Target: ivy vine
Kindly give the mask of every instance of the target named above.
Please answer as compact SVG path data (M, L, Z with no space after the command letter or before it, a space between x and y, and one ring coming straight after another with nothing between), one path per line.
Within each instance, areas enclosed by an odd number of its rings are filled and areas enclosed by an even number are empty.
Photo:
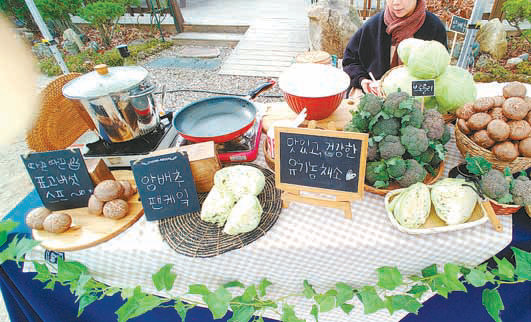
M125 303L115 311L118 321L126 321L158 307L174 309L185 322L188 310L198 305L206 304L214 319L219 319L225 316L230 308L233 313L230 322L262 321L265 311L275 312L282 321L293 322L305 321L296 316L294 306L289 304L289 300L299 297L314 301L310 313L317 322L320 315L338 308L348 315L354 308L354 296L362 303L364 314L369 314L385 309L391 314L399 310L417 314L422 305L419 300L425 292L432 291L446 298L450 293L458 291L466 292L466 284L479 288L489 283L493 287L484 289L482 295L482 303L490 316L496 321L501 321L500 311L504 309L503 302L498 291L499 285L520 283L531 280L531 252L512 247L515 266L506 258L501 259L494 257L496 268L488 267L487 263L472 267L450 263L445 264L440 271L435 263L425 268L417 275L405 276L395 267L381 267L377 269L378 281L376 285L355 288L346 283L337 283L334 288L320 293L305 279L298 293L291 294L277 298L271 298L267 293L267 289L272 283L264 278L256 285L245 285L239 281L232 281L224 284L212 291L202 284L189 285L187 293L175 297L168 293L166 297L160 297L143 292L140 285L133 288L110 287L93 279L86 266L78 262L58 260L57 273L52 273L44 262L32 261L37 272L35 279L45 284L44 288L53 290L57 283L68 287L78 303L78 317L88 305L105 297L120 293ZM6 261L25 262L24 255L38 244L37 241L16 235L0 254L0 265ZM158 291L171 291L178 276L172 272L173 264L165 264L159 271L152 275L152 283ZM8 220L0 222L0 247L7 242L7 236L19 223ZM183 299L187 295L200 295L204 303Z

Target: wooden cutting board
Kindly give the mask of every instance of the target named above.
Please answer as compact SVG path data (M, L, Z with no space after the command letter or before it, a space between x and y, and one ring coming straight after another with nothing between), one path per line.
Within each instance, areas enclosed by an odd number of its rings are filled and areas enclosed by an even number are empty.
M333 121L336 130L342 130L345 125L351 120L352 116L349 110L357 109L358 101L360 100L344 99L340 105L332 115L325 119L316 121L315 128L329 129L329 124ZM263 130L265 134L273 123L279 120L292 120L296 118L296 113L292 111L286 102L278 102L276 103L263 103L261 104L265 111L266 111L263 117ZM310 121L305 120L301 127L307 127L309 122Z
M60 211L71 215L73 223L71 228L65 232L57 234L35 229L32 230L32 235L35 240L41 241L41 246L47 249L57 251L74 251L88 248L109 240L121 233L134 224L144 213L139 197L138 193L136 193L128 199L129 212L128 215L118 220L110 219L105 217L89 214L87 207ZM132 171L127 170L111 171L117 180L128 180L136 187Z

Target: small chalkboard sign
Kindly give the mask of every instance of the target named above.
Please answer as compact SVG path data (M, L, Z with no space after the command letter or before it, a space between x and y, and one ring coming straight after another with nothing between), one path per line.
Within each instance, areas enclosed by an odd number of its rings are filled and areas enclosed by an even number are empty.
M434 80L418 80L416 81L412 81L412 96L434 96L435 94L435 87Z
M454 32L463 34L467 32L466 31L468 23L468 19L467 19L454 15L453 17L452 15L451 23L449 29Z
M199 211L200 207L198 198L188 158L186 153L177 152L175 153L166 154L146 158L132 162L132 169L147 221L153 221Z
M73 150L62 150L34 153L21 156L27 171L45 207L53 211L83 207L87 206L89 198L93 191L94 187L79 149Z

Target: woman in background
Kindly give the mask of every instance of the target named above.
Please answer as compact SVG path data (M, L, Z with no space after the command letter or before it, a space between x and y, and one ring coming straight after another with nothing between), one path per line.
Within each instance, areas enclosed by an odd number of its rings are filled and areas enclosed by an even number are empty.
M386 71L401 64L396 48L401 41L408 38L416 38L426 40L437 40L447 48L447 39L446 28L439 18L426 10L425 0L389 0L386 5L385 10L371 17L354 35L350 40L345 51L342 64L344 70L350 77L351 96L355 89L360 89L367 93L380 94L378 82L371 80L369 72L373 74L376 79L380 79Z

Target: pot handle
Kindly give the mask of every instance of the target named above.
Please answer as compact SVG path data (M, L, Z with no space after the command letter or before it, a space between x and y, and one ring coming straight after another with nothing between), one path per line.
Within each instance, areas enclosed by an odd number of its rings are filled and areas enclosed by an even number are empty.
M135 98L143 96L147 94L153 93L156 88L156 86L154 85L152 85L147 88L143 90L140 92L136 93L133 95L129 95L129 98Z
M263 92L264 92L272 88L276 83L274 80L268 80L267 82L260 85L256 88L252 90L248 93L247 98L250 100L254 99L254 98Z

